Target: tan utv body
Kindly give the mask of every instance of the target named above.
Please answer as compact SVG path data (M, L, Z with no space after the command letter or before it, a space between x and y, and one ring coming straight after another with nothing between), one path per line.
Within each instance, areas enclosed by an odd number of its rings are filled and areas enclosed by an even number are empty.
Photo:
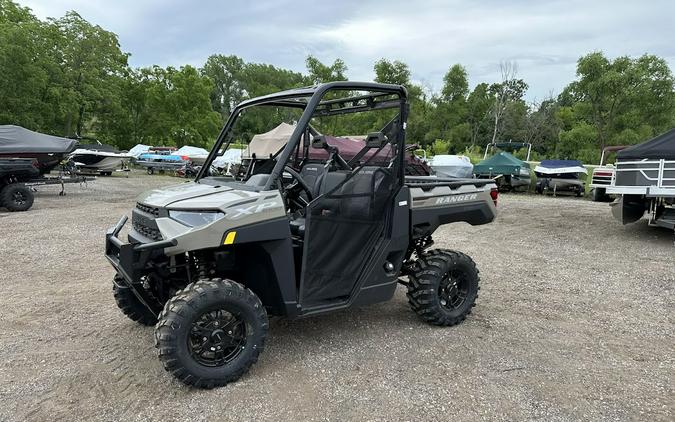
M158 354L166 369L186 384L209 388L237 380L259 358L268 329L268 316L303 317L391 300L399 283L406 286L411 309L422 319L435 325L455 325L472 311L478 292L478 271L474 262L463 253L444 249L431 250L432 234L441 225L462 221L474 225L490 223L496 217L497 187L490 179L447 179L430 176L406 177L404 173L405 130L408 107L406 90L402 86L372 83L335 82L248 100L235 108L195 181L142 193L131 213L131 224L126 241L119 236L128 219L125 215L106 235L106 256L115 270L113 289L118 306L132 320L154 326ZM277 153L261 158L251 157L234 176L213 174L209 164L226 150L233 138L231 131L239 117L256 106L300 108L301 113L288 140ZM359 153L347 162L337 149L311 125L318 116L333 116L382 109L394 110L394 118L379 131L368 134ZM306 145L311 141L312 147L326 149L327 160L316 162L308 158ZM356 90L367 94L347 96Z

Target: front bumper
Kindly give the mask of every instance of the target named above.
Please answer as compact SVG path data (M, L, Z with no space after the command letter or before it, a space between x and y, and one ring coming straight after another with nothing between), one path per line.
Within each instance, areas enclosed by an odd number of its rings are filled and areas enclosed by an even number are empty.
M117 283L118 288L130 288L141 302L157 316L161 310L161 306L144 287L142 277L149 269L150 259L156 251L177 245L176 239L163 240L149 243L128 243L119 239L118 234L129 219L124 215L114 227L110 228L106 233L105 253L107 258L120 277L121 283Z

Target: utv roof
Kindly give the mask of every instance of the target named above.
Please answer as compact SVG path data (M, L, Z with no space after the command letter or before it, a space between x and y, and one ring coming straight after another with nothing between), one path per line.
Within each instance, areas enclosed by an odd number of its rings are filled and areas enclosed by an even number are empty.
M265 104L305 108L309 102L310 98L317 94L321 97L327 90L348 90L372 91L370 94L362 95L355 97L348 97L349 101L358 98L373 98L375 97L396 94L403 98L407 98L407 92L406 88L400 85L387 84L372 82L336 81L312 86L296 88L262 96L243 101L238 106L238 108L244 108L259 104ZM320 104L335 102L348 99L346 97L334 100L323 100Z

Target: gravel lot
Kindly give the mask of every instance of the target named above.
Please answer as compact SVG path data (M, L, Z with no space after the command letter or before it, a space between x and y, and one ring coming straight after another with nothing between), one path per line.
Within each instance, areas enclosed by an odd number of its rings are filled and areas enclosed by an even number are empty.
M150 187L179 182L171 177L133 175L129 177L100 178L86 188L67 186L68 196L58 197L56 187L41 188L32 211L12 214L0 211L0 327L0 420L102 419L231 420L448 420L519 419L566 420L673 420L675 416L675 252L671 233L641 223L623 227L613 220L606 204L568 198L503 195L500 199L500 216L494 224L476 227L460 224L443 227L435 236L438 247L454 248L472 255L481 270L482 290L475 311L465 323L451 329L426 326L409 309L401 286L392 302L298 321L273 320L266 348L258 364L238 382L217 390L201 391L185 387L164 371L154 353L152 329L136 325L118 312L111 294L112 271L103 255L104 231L131 209L136 194Z

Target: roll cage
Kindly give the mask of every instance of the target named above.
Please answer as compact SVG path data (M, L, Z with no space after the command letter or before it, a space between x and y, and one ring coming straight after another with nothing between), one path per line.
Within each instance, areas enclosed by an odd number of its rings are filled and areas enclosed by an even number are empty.
M208 170L221 149L226 150L233 140L228 134L232 129L236 120L245 109L260 105L298 108L304 110L295 128L286 145L276 157L276 162L268 180L261 190L265 191L270 190L282 173L286 164L298 145L303 134L310 125L310 120L314 117L330 116L384 109L399 108L398 116L386 125L384 129L397 125L396 139L389 139L390 143L397 145L395 160L398 160L398 182L402 185L404 178L405 123L408 111L407 90L399 85L363 82L338 81L321 84L316 86L293 89L251 99L242 102L235 107L218 136L214 145L204 165L196 177L197 182L208 175ZM351 95L330 99L323 99L328 92L348 92L353 91L367 92L367 94Z

